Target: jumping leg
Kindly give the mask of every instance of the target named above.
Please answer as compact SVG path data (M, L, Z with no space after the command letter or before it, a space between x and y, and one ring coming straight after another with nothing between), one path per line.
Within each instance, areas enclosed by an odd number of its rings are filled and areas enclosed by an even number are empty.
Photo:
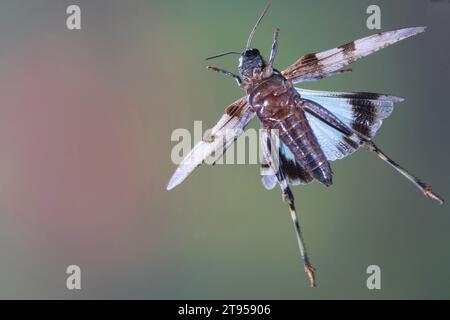
M439 204L443 204L444 200L438 195L432 191L431 187L422 182L421 180L403 168L401 166L391 159L384 153L371 141L366 141L363 145L367 150L375 152L379 158L386 162L409 180L418 188L419 188L426 197L436 200Z
M302 236L300 224L297 215L293 195L283 172L279 166L279 161L278 157L279 151L279 142L276 133L269 129L270 130L262 130L260 139L266 165L270 166L266 170L266 175L273 175L277 180L282 192L282 198L284 202L288 204L292 220L294 224L295 231L301 257L303 261L305 272L307 273L311 287L315 287L315 278L314 269L310 264L303 238Z
M300 224L297 216L296 209L294 203L294 198L292 193L289 187L283 189L283 201L288 204L292 220L293 221L300 253L302 259L304 264L305 271L308 276L310 282L311 288L316 286L314 269L310 263L309 260L304 242L302 235Z

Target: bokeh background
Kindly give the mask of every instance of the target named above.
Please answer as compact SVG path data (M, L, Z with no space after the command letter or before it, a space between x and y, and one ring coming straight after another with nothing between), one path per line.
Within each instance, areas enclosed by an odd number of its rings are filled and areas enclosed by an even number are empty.
M230 1L14 0L0 1L0 298L51 299L132 298L187 299L243 298L268 299L352 298L361 299L450 298L450 210L425 198L408 182L373 155L362 151L346 159L332 164L335 174L332 188L316 184L294 189L311 259L317 270L318 288L310 289L299 258L291 220L278 190L266 192L261 185L258 165L203 166L177 189L167 193L165 187L176 166L169 159L172 147L171 134L175 128L193 129L193 120L203 120L204 128L211 127L227 105L243 94L230 79L206 71L204 57L224 50L240 50L266 1ZM384 124L375 141L396 160L431 184L445 199L450 197L449 101L448 97L450 74L449 44L450 10L449 1L272 1L272 8L255 37L254 45L268 55L274 27L281 27L280 48L275 65L281 70L305 53L328 49L375 32L366 28L366 7L375 3L381 6L382 31L409 26L428 25L427 33L405 41L354 64L354 73L304 85L305 89L369 91L395 94L406 98ZM82 269L82 291L67 291L65 268L74 263ZM66 30L66 7L71 4L81 5L82 31ZM366 287L366 268L373 263L382 269L382 290L369 291ZM236 59L232 55L213 63L235 71Z

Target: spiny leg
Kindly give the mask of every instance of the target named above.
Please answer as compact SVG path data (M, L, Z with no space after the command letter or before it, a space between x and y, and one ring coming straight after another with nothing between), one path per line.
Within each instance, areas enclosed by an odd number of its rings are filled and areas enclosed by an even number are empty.
M371 141L366 141L363 143L363 147L370 151L376 152L377 156L387 163L404 176L413 183L416 187L420 189L426 197L436 200L440 204L444 204L444 199L432 191L431 187L427 185L418 178L403 168L401 166L391 159L384 153Z
M274 32L274 36L272 46L269 60L268 65L272 70L274 62L277 52L278 46L279 28L277 28Z
M239 87L245 89L246 85L239 76L228 71L220 68L209 66L207 66L207 69L210 70L220 73L224 74L231 77L235 80Z
M288 204L292 220L294 224L296 235L301 257L304 263L304 267L309 279L311 287L315 287L316 286L314 269L310 263L309 260L304 242L302 235L300 224L297 216L296 209L294 203L294 198L292 192L288 186L283 189L283 195L282 193L283 201Z

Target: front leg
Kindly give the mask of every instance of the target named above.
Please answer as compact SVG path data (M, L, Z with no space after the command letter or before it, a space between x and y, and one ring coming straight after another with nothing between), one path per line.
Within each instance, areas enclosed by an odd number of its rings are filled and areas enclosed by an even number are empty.
M226 70L215 67L209 66L207 66L207 69L210 70L224 74L233 78L236 82L240 88L245 90L248 88L248 84L245 82L243 82L241 78L237 75L233 74L233 73Z
M274 33L274 36L271 50L268 66L269 67L273 69L273 65L277 52L278 46L279 28L277 28Z
M268 64L267 65L264 69L264 78L269 77L272 75L273 71L273 66L274 62L277 52L278 46L279 28L277 28L274 32L274 34L272 46Z
M279 29L277 28L274 32L274 36L270 55L268 63L263 69L259 68L255 68L253 71L253 78L260 80L270 77L273 73L273 66L275 58L277 53L278 45Z

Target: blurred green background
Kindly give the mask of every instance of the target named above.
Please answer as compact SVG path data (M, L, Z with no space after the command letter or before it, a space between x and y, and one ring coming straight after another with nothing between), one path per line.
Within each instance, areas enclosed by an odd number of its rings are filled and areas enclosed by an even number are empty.
M203 166L177 189L167 193L165 187L176 166L170 160L172 131L177 128L193 129L193 120L204 120L204 129L213 125L227 105L243 94L230 79L206 71L204 57L227 50L240 50L266 1L132 1L110 0L78 1L57 0L0 1L0 298L108 298L213 299L217 298L290 299L334 298L349 299L450 298L450 218L448 205L440 206L422 196L414 187L375 156L362 151L342 161L332 163L335 183L330 189L316 183L294 189L312 264L317 268L318 288L310 289L300 261L290 216L278 190L265 191L260 182L258 165ZM282 69L305 53L324 50L376 32L366 28L366 9L371 3L381 6L382 31L410 26L428 25L428 31L354 64L354 73L303 85L307 88L323 90L368 91L394 94L406 98L385 123L374 141L388 154L422 178L447 200L450 194L448 123L450 114L448 100L450 67L449 52L450 3L443 1L304 1L272 1L272 8L253 41L267 57L274 27L282 29L276 67ZM67 291L65 269L70 263L82 267L82 291ZM71 4L81 5L82 31L66 30L66 7ZM369 291L366 287L366 266L378 264L382 271L382 290ZM213 63L235 71L237 62L232 55Z

